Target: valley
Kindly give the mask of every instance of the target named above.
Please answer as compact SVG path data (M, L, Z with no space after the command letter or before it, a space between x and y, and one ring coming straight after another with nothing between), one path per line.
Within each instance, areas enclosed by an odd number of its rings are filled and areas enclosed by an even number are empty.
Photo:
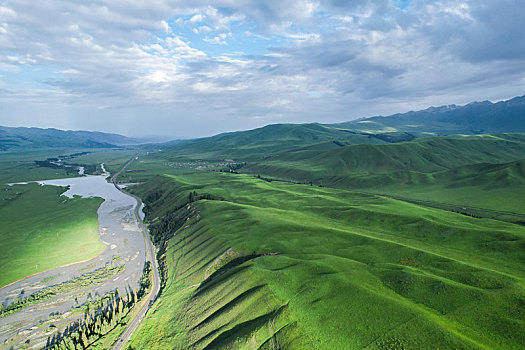
M525 7L523 1L455 0L425 1L401 0L342 1L326 0L233 1L0 0L0 350L525 350L525 40Z
M145 294L142 280L146 257L145 237L139 223L141 219L139 215L140 203L134 198L121 192L112 183L106 182L106 175L70 178L7 186L8 192L18 190L19 197L3 207L2 217L9 221L3 224L3 228L13 227L9 232L14 236L3 245L13 247L5 251L10 255L2 255L3 265L12 275L4 274L5 281L0 293L3 307L0 319L0 341L6 346L32 348L52 348L56 342L57 346L70 325L83 319L86 306L97 302L102 309L107 306L109 296L118 297L117 289L130 307L137 298L136 294ZM72 205L78 206L85 202L89 207L75 209ZM81 220L85 212L91 213L89 219ZM34 222L27 220L28 211ZM33 231L28 231L30 222L33 226ZM22 215L18 220L15 213ZM57 207L50 206L57 201ZM42 198L43 193L51 193ZM3 234L2 239L10 238ZM23 232L15 231L24 228Z
M85 349L249 349L422 349L445 348L478 349L515 349L525 344L523 329L525 238L525 135L518 132L431 136L438 124L430 124L428 135L396 130L351 130L348 125L280 124L205 138L157 144L82 149L10 150L0 159L5 183L43 180L39 183L4 185L1 217L12 236L1 235L12 248L2 258L9 274L3 274L3 285L31 276L0 289L5 315L0 318L0 332L5 348ZM48 167L46 161L59 157L66 166L83 167L93 174L109 171L113 174L80 176L62 167ZM138 209L142 201L145 218L142 226ZM30 232L26 212L34 213ZM100 242L97 234L96 207L98 211ZM121 187L132 196L117 191Z

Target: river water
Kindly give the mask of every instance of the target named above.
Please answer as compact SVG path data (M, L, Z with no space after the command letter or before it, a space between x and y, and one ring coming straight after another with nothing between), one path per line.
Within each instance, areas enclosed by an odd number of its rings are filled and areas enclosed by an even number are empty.
M130 288L136 290L139 286L139 282L145 262L145 242L142 232L139 228L135 215L136 199L118 190L113 184L106 181L107 174L99 176L87 176L72 178L38 181L41 185L68 186L68 190L62 194L69 197L77 196L88 197L100 197L104 199L98 210L99 232L100 241L107 246L104 252L97 257L88 261L67 266L35 275L0 289L0 302L5 305L12 303L15 297L24 298L44 288L61 283L103 267L108 264L125 266L124 271L102 284L90 287L67 296L62 295L57 297L55 302L50 301L25 308L13 314L0 318L0 345L9 339L18 338L23 334L24 338L33 339L34 346L39 338L36 333L41 331L34 327L39 321L46 320L54 313L66 313L76 304L82 304L90 298L104 295L116 289L123 293Z

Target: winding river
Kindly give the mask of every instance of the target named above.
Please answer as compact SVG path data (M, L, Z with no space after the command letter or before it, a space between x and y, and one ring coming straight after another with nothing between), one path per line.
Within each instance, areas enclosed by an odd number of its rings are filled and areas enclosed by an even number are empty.
M76 305L80 305L91 299L102 296L116 289L124 293L131 288L135 290L139 287L146 256L145 239L135 216L135 207L139 204L135 198L120 191L111 183L106 180L108 174L97 176L87 176L72 178L38 181L41 185L68 186L68 190L62 194L69 197L77 195L84 197L100 197L104 199L98 210L99 232L100 241L107 247L99 256L87 261L66 266L37 274L0 289L0 302L5 305L11 304L17 296L21 299L47 287L65 282L111 264L115 266L123 265L124 270L102 284L91 286L82 290L59 295L50 300L27 307L15 313L0 318L0 349L3 345L11 344L6 348L44 348L48 333L37 325L54 317L63 322L74 321L74 317L68 319L69 311Z

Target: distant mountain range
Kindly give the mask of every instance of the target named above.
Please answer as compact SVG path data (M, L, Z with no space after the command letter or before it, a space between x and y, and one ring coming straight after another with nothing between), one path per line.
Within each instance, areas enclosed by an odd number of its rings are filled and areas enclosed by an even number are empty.
M342 145L362 144L386 144L412 140L421 137L454 135L458 134L469 135L492 133L516 133L525 132L525 95L497 103L486 102L476 102L463 106L454 105L430 108L420 111L381 117L374 117L336 124L322 124L318 123L302 124L274 124L252 130L219 134L211 137L184 141L173 144L165 144L166 157L216 159L225 157L243 160L263 159L280 153L329 141L338 142Z
M429 108L424 110L386 116L379 116L334 124L311 123L307 124L273 124L253 130L225 133L205 138L164 143L164 149L170 154L179 158L189 157L194 158L214 159L226 157L240 159L260 159L289 150L331 141L339 142L343 145L358 144L382 144L409 141L420 137L453 135L460 134L471 135L491 133L525 133L525 95L505 101L494 103L488 101L471 103L463 106L453 105ZM108 148L152 142L152 139L138 139L110 133L79 131L69 131L54 129L0 127L0 152L20 147L31 148L54 148L58 147L79 148Z
M5 151L20 148L111 148L129 145L134 145L144 142L141 140L115 134L98 132L62 130L50 128L50 129L18 127L6 127L0 126L0 151Z
M495 103L489 101L475 102L462 106L453 105L429 108L421 111L413 111L401 114L396 114L385 117L378 116L344 123L335 124L331 126L363 132L377 133L406 132L418 136L464 134L498 133L509 132L525 132L525 95L508 100Z

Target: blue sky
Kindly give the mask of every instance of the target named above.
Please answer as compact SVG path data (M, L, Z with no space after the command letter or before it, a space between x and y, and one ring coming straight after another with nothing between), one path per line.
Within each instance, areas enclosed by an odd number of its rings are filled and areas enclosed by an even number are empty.
M0 125L50 127L107 131L133 135L162 135L172 137L195 137L283 122L340 122L365 116L384 115L443 104L462 104L477 100L498 100L525 94L525 42L522 38L525 11L516 0L487 1L447 0L436 1L412 0L343 1L337 0L284 0L278 1L224 0L212 1L160 0L153 2L126 0L62 1L0 0Z
M410 3L410 0L394 0L394 6L395 6L402 9L406 9Z

